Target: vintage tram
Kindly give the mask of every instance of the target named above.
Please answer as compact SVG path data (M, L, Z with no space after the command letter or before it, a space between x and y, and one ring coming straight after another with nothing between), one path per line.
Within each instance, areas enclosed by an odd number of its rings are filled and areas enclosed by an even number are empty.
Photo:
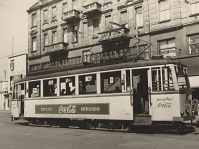
M27 120L31 124L38 124L64 127L75 126L82 128L130 128L134 125L150 125L156 123L162 123L179 124L192 119L191 100L191 91L186 67L178 62L175 62L170 59L160 59L156 60L144 60L135 62L111 63L104 65L92 65L83 67L76 69L65 70L61 72L57 72L53 73L27 77L14 82L11 104L11 113L12 119L18 119L22 117Z

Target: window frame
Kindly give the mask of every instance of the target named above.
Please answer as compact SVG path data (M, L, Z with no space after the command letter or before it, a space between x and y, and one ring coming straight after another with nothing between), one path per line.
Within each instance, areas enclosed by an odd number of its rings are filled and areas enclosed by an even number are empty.
M37 15L38 14L34 13L32 15L32 27L36 27L37 25Z
M166 22L171 20L171 15L170 4L170 0L160 0L158 1L159 9L159 23L161 23ZM161 5L165 6L164 7L162 10ZM168 8L165 8L166 7ZM168 17L170 18L167 18Z
M99 18L96 18L92 20L93 28L93 37L94 37L98 36L99 30L100 29L99 26L100 22ZM96 22L95 23L95 21L96 21Z
M52 32L52 44L56 44L58 41L58 34L56 30L55 30L53 31Z
M159 53L160 55L163 50L163 52L167 51L168 54L166 55L162 54L163 56L164 57L169 56L174 57L172 56L177 56L176 49L176 39L174 38L167 38L169 39L159 40L158 43L159 49ZM174 40L174 43L175 45L171 47L168 47L169 43L169 41L171 41ZM165 48L161 48L161 43L160 45L161 42L165 42L167 43L163 46L168 46ZM175 55L171 56L170 53L173 53L169 51L175 51Z
M36 52L37 50L37 37L35 36L33 37L32 38L32 48L31 52Z
M79 29L78 25L73 25L73 36L72 34L73 38L73 43L77 43L78 41L78 27Z
M44 47L49 45L49 37L48 33L45 33L44 36Z
M54 6L52 8L52 20L55 20L57 16L57 8L58 7Z
M197 2L191 2L190 5L190 16L194 16L199 15L199 1L195 1ZM193 5L195 8L195 9L192 7ZM194 10L195 10L195 12L191 12Z
M49 20L48 16L49 18L49 14L48 9L45 9L43 12L43 19L44 25L46 22L47 24Z
M144 22L143 18L144 20L143 15L143 7L141 6L137 7L135 9L135 15L136 23L136 27L140 28L144 26ZM141 8L141 12L138 12L138 10L140 10Z
M198 36L198 42L199 40L199 34L192 34L194 35L189 35L188 38L188 42L189 54L194 55L195 54L199 54L199 41L197 44L197 41L193 41L196 42L192 44L189 42L191 42L190 38L196 36ZM194 48L195 52L192 52L193 50L192 51L191 46L194 46L192 45L197 46L198 46L198 48L196 51ZM197 40L197 39L196 38L196 40ZM196 46L196 48L197 48L197 47Z

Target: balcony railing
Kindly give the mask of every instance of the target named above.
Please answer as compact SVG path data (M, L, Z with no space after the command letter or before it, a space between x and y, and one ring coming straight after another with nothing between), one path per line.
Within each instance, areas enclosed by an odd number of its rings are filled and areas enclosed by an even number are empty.
M45 46L44 54L45 53L46 54L55 52L65 50L67 49L67 46L68 44L64 42L60 42L62 43L58 43L51 45Z
M140 56L139 59L148 59L149 54L148 51L147 51L143 53L141 52L143 52L144 49L139 49L139 52L136 51L136 47L134 48L128 52L128 49L126 48L123 49L110 51L97 53L95 54L90 54L88 59L85 60L84 58L79 56L77 57L70 58L63 60L59 60L50 62L46 62L41 64L31 65L29 70L32 72L44 70L67 67L67 68L72 67L76 68L75 67L75 65L78 65L84 63L92 63L96 64L103 63L110 61L118 60L121 61L122 59L128 61L135 59L137 59L137 56L140 54L138 53L142 53Z
M105 31L97 34L101 35L101 39L100 42L107 41L120 37L126 37L127 35L127 33L124 28L119 28L115 29L112 29L108 31Z
M86 15L96 15L101 13L101 4L97 2L93 2L93 3L83 6L83 14Z
M68 22L72 22L76 21L80 19L80 12L74 9L63 13L63 20L67 21Z

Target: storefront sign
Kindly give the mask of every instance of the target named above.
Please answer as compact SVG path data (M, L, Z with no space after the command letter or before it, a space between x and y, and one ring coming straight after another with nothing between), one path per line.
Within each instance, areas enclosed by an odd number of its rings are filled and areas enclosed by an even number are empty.
M105 104L65 104L47 105L35 105L35 113L38 114L96 114L109 115L109 104L107 103L103 103Z

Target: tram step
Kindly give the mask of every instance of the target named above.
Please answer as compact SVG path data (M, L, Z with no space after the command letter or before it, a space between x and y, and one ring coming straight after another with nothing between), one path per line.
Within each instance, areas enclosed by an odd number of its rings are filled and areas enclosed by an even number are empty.
M151 117L150 115L144 114L138 114L140 115L135 115L134 118L134 124L132 125L151 125L152 124Z

